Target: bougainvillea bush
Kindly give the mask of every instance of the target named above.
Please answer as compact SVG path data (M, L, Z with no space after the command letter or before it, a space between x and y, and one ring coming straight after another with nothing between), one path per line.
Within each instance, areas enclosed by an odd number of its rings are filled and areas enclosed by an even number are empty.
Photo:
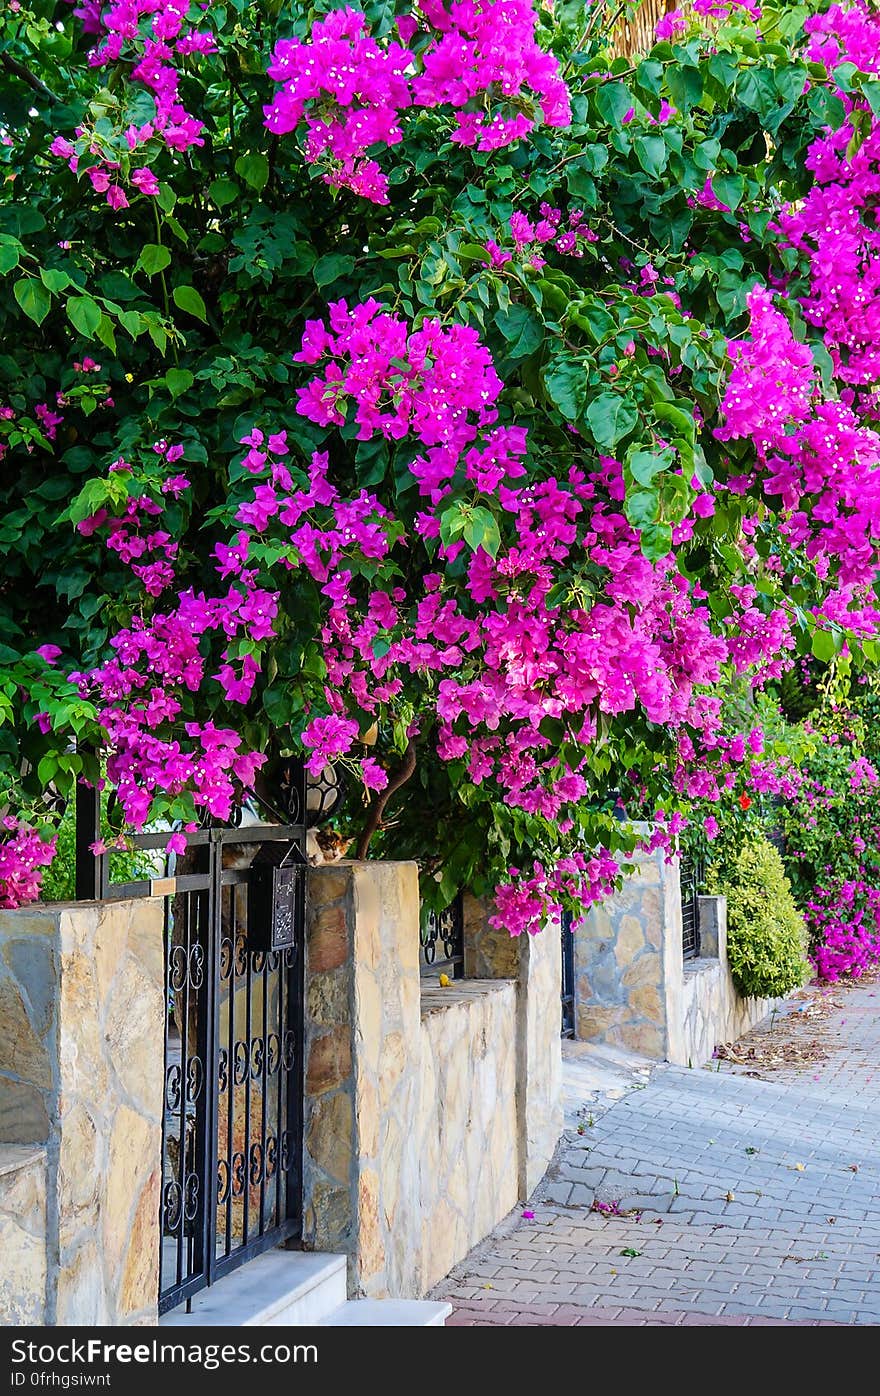
M818 976L833 981L845 975L857 977L880 960L880 744L878 740L879 699L865 682L850 684L845 659L842 674L802 725L810 740L808 752L798 769L795 792L782 804L779 818L787 871L810 932L811 954Z
M657 840L674 839L693 803L732 800L762 749L762 731L728 724L726 694L777 679L798 653L876 660L875 562L880 525L872 356L877 254L874 216L878 26L862 8L703 3L665 17L650 54L615 57L613 6L490 0L315 7L254 0L185 8L171 0L22 4L5 7L0 34L0 150L6 173L0 205L2 676L0 752L10 827L0 857L0 896L11 903L35 895L52 821L79 774L115 788L121 835L151 820L222 820L283 752L305 750L312 770L338 760L356 774L374 850L423 859L440 903L462 885L495 892L498 924L533 931L561 901L577 910L607 892L634 837L620 811L651 817Z

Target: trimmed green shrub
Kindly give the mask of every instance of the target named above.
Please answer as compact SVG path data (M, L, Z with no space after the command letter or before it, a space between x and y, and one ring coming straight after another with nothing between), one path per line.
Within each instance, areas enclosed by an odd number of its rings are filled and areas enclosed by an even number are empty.
M761 835L752 835L737 848L722 847L707 880L707 890L725 895L728 909L727 953L731 973L738 992L745 997L779 997L804 983L811 973L807 955L808 937L804 919L796 907L780 856L775 848Z

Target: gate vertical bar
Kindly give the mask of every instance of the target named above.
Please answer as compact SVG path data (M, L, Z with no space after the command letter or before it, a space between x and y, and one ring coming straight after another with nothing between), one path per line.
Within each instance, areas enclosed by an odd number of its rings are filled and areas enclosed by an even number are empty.
M565 1038L574 1038L576 1026L575 1017L575 984L574 939L572 928L573 917L570 911L563 910L561 917L561 950L562 964L561 987L561 1035Z
M294 1059L287 1081L288 1103L288 1127L295 1156L287 1176L286 1199L286 1216L297 1218L297 1230L294 1239L300 1239L302 1234L303 1115L304 1105L304 970L305 948L305 873L303 869L298 879L296 926L289 983L290 1001L288 1011L290 1026L294 1035Z
M268 1072L269 1042L268 970L270 954L266 951L262 966L262 1025L263 1041L261 1083L261 1161L259 1211L259 1234L263 1234L265 1227L265 1204L267 1157L267 1129L269 1078Z
M222 936L222 830L212 830L208 847L209 869L209 885L207 894L206 957L206 1059L205 1063L206 1159L206 1168L203 1203L203 1270L208 1286L213 1282L216 1259L215 1231L217 1184L218 1173L219 1089L219 997L220 947ZM229 1069L229 1088L231 1092L231 1059Z
M75 892L77 900L98 900L105 896L103 859L95 855L92 845L98 844L100 837L100 794L96 787L78 779L75 794Z
M246 1071L244 1085L244 1118L242 1151L244 1156L244 1183L242 1217L242 1244L246 1246L249 1240L250 1222L251 1160L253 1143L251 1135L252 1029L252 991L253 977L252 973L253 955L250 945L246 940L245 947L245 1023ZM245 883L242 894L245 905L245 927L249 927L249 905L248 888ZM237 888L233 886L232 894L234 906Z
M183 1002L183 1010L180 1016L179 1041L180 1062L178 1183L180 1190L180 1219L177 1237L176 1281L178 1285L192 1273L192 1258L187 1227L187 1153L187 1099L190 1020L193 965L192 946L193 924L190 900L187 896L183 902L183 981L181 987ZM188 1251L184 1267L184 1251Z

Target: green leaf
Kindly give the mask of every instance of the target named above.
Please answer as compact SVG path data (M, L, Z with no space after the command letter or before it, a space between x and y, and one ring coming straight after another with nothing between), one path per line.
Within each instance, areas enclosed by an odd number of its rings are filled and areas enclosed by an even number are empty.
M659 497L656 491L651 489L642 489L627 494L625 502L625 513L628 521L638 528L643 528L655 522L659 506Z
M827 630L815 630L812 635L811 646L811 653L822 662L827 662L834 658L838 651L839 647L832 632Z
M640 539L642 554L651 561L657 561L664 557L672 550L672 529L670 524L661 522L649 524L641 530Z
M578 363L562 361L544 374L544 385L552 400L567 421L572 422L578 419L581 413L586 393L587 377L582 365Z
M102 313L97 329L97 336L115 355L116 351L116 344L115 331L113 323L109 316Z
M206 308L202 296L190 285L184 284L175 287L172 293L175 304L183 311L205 322L207 321Z
M618 129L622 127L624 117L634 104L631 94L624 84L617 82L606 82L598 91L595 97L595 103L598 111L605 121L611 126Z
M233 181L227 178L217 178L209 185L208 192L215 205L221 208L233 202L239 197L240 191L239 186Z
M19 248L11 243L4 245L0 245L0 274L6 274L17 266L19 262Z
M666 82L673 104L682 112L686 112L700 101L703 93L703 82L699 68L687 65L669 65L666 70Z
M176 368L170 368L165 375L166 385L173 398L177 398L191 387L194 381L194 375L188 370Z
M481 547L494 558L498 552L501 540L498 525L493 515L485 508L479 507L470 511L463 530L463 535L466 543L474 551Z
M35 277L29 277L15 282L14 291L14 296L25 315L37 324L41 324L48 314L51 303L51 297L49 292L43 284Z
M795 63L787 63L774 71L774 82L777 90L784 101L793 105L804 93L807 76L805 68Z
M633 141L633 148L640 165L645 172L653 178L658 178L662 173L666 165L668 157L668 151L665 141L660 136L640 136Z
M142 316L136 311L132 310L130 311L120 311L117 317L122 326L132 338L135 338L141 333L143 326Z
M512 304L507 311L498 311L494 317L495 323L509 344L508 355L513 359L523 359L533 352L542 342L544 335L543 324L527 307L517 304Z
M96 334L101 321L102 313L98 304L89 296L74 296L68 298L65 308L68 317L75 329L86 338L93 338Z
M460 500L448 507L440 516L440 537L443 544L448 547L464 530L466 518L462 511Z
M170 252L167 248L159 244L146 243L142 249L135 269L141 268L151 277L169 266L172 260Z
M639 484L647 486L651 484L655 476L661 473L671 465L675 455L672 449L668 448L658 451L635 450L627 454L626 465L634 480Z
M269 163L267 157L261 153L252 153L239 156L235 163L235 170L245 181L252 188L258 192L262 191L268 182L269 170Z
M632 430L638 420L638 411L635 403L627 397L611 392L603 392L592 400L586 411L586 418L596 444L602 449L611 449Z
M807 98L807 105L818 121L820 125L828 125L834 130L839 129L846 117L846 109L840 98L822 86L815 86ZM865 94L873 110L874 104L868 89L876 86L880 89L880 84L867 83L864 88Z
M42 281L49 291L56 294L67 288L71 283L71 278L67 273L58 269L48 268L41 268L40 275Z
M740 175L720 175L716 174L712 177L711 184L715 196L732 211L736 209L741 201L745 190L745 181Z
M354 270L354 259L349 256L333 253L321 257L315 264L313 271L314 280L319 288L331 284L341 277L349 275Z
M576 162L569 168L567 176L567 188L569 193L578 200L581 206L595 207L596 201L596 183L594 178L585 170L583 162Z
M668 421L691 442L695 441L696 428L694 419L692 414L681 407L665 401L659 401L654 403L653 409L655 416L664 421Z
M582 305L573 310L571 314L572 321L580 327L588 330L597 344L601 344L608 339L616 332L617 322L600 303L587 301Z

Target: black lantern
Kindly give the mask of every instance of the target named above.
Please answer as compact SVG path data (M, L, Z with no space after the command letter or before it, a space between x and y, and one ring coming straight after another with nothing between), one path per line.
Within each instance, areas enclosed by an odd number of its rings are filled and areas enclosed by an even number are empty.
M277 841L264 844L251 866L248 891L248 949L256 951L284 950L295 945L297 927L303 924L306 860L298 846Z
M345 770L341 765L335 763L325 765L317 778L308 773L306 784L306 819L308 828L315 827L340 812L347 792L347 782Z

